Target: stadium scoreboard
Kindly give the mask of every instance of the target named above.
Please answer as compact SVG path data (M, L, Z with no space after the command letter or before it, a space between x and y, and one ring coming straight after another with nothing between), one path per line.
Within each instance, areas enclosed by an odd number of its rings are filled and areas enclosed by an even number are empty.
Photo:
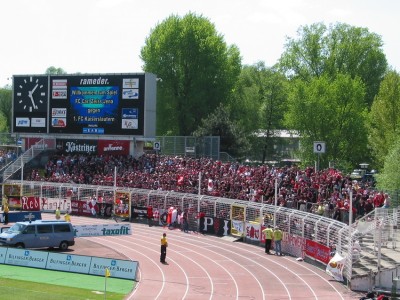
M110 136L121 135L129 135L147 137L155 136L156 90L156 75L149 73L134 73L130 74L95 74L73 75L13 75L13 133L28 133L69 134Z

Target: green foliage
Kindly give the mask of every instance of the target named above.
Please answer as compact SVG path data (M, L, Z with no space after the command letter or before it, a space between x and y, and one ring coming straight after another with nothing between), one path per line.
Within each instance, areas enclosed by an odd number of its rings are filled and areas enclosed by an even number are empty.
M377 187L382 190L387 190L392 191L400 189L400 167L399 163L400 151L400 137L398 134L393 144L385 158L384 162L384 166L382 172L376 175L377 181Z
M159 79L157 97L157 135L163 135L168 132L174 135L190 135L197 127L201 120L216 109L220 103L226 103L241 68L241 62L239 51L236 46L227 47L222 35L218 34L213 24L206 18L190 13L182 18L172 15L154 28L146 39L145 45L141 51L141 57L144 62L144 71L156 74Z
M364 161L366 156L365 149L367 139L364 121L366 113L366 109L364 103L364 86L361 80L357 78L353 79L348 75L338 74L334 81L325 75L313 78L307 82L299 79L294 81L291 92L288 99L288 109L285 115L285 123L288 128L296 130L300 133L302 149L301 156L302 161L311 165L317 158L313 152L313 143L316 141L324 141L326 144L326 153L321 156L321 167L327 167L330 160L331 161L342 164L350 163L357 165L360 161Z
M365 98L365 104L369 108L372 104L374 98L378 91L380 83L387 69L387 61L382 49L383 43L381 37L376 34L369 32L367 28L354 27L346 24L340 23L327 27L321 23L316 23L309 26L300 27L298 31L298 39L288 38L285 47L286 49L282 55L280 61L280 66L285 73L290 77L309 81L311 78L326 75L333 79L339 74L348 74L354 79L359 76L365 86L366 91Z
M230 115L229 110L226 106L220 104L220 106L212 113L208 117L203 119L197 129L193 134L193 135L197 137L208 136L220 136L220 150L227 152L231 155L239 159L243 158L244 155L249 151L248 142L246 135L239 125L231 121L232 119Z
M57 68L53 66L50 66L50 67L46 69L45 74L50 75L63 75L68 73L63 69L61 68Z
M12 90L10 89L0 89L0 132L9 132L11 127L12 105Z
M400 124L400 77L398 73L394 71L390 71L385 77L380 86L380 90L373 103L369 116L368 122L369 142L377 169L383 167L384 160L390 148L399 134Z
M233 119L238 121L249 137L251 152L247 154L248 159L265 161L267 159L271 159L274 154L272 148L275 129L282 129L283 121L283 114L286 109L287 87L287 81L283 74L272 68L265 67L264 63L260 62L252 66L244 66L236 84L234 92L229 104L231 109ZM265 133L265 138L254 137L254 132L260 132Z

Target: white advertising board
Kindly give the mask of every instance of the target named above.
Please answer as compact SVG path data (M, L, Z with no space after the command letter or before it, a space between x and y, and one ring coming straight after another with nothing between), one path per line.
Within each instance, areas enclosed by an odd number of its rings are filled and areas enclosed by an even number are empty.
M5 260L5 264L22 266L38 268L44 268L46 267L48 252L35 251L26 249L20 249L8 248L8 252L7 252Z
M132 233L131 228L131 224L124 224L118 223L120 224L113 224L81 225L77 225L73 226L75 230L75 236L78 237L102 236L110 236L131 235Z
M7 252L7 248L5 247L0 247L0 263L3 264L5 263L6 254Z
M64 271L68 271L78 273L89 273L91 258L90 256L84 256L67 254L59 253L49 253L46 268L47 269Z
M95 275L104 276L106 268L108 268L110 272L111 277L124 278L129 279L136 280L136 272L138 263L134 261L120 260L105 258L93 257L91 263L89 274Z

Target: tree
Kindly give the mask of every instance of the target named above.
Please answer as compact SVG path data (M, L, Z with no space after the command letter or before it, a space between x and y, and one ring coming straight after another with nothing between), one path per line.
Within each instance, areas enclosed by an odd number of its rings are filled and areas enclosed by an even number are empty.
M250 138L252 148L251 153L253 157L248 157L254 160L260 160L264 163L267 158L272 159L274 155L272 145L274 136L278 129L283 129L283 116L286 109L287 88L286 85L287 81L284 75L278 71L272 68L267 68L263 62L259 62L252 66L244 66L237 82L230 104L232 117L242 126ZM259 137L254 133L263 133L264 138Z
M57 68L53 66L50 66L50 67L46 69L45 74L50 75L62 75L67 74L67 72L61 68Z
M213 24L206 18L190 13L182 18L172 15L154 28L146 39L145 45L141 50L141 58L144 62L143 70L156 74L159 79L157 98L157 135L190 135L197 127L202 119L212 112L222 103L226 103L228 99L241 68L241 60L238 48L234 45L228 47L224 41L223 36L217 33Z
M195 137L210 136L220 136L220 150L227 152L240 160L249 150L249 144L245 133L237 123L233 122L228 108L221 103L220 106L213 112L201 121L201 123L193 134Z
M374 98L378 91L380 83L387 69L387 61L382 48L383 44L381 37L374 33L370 33L367 28L355 27L346 24L340 23L327 27L321 23L316 23L309 26L300 27L297 39L292 38L288 38L285 46L285 50L280 59L280 66L287 75L293 78L298 78L308 81L312 78L327 75L333 79L339 74L347 74L354 78L359 77L365 85L366 92L365 97L365 104L369 109L372 104Z
M363 83L360 78L353 79L348 75L338 74L336 79L332 80L326 75L319 77L315 77L308 82L303 80L298 79L294 81L288 100L288 109L285 115L285 123L288 128L297 130L301 137L302 150L301 155L302 161L309 164L316 160L312 150L314 141L324 141L326 144L326 152L321 158L321 165L327 168L329 160L337 163L358 165L360 161L364 161L366 156L365 146L367 139L365 125L364 123L366 111L364 107L364 96L365 92Z
M382 190L386 190L393 191L400 189L400 166L398 162L400 155L400 136L397 136L396 140L395 140L390 149L387 156L385 157L383 169L381 173L376 175L377 177L377 187Z
M390 71L381 83L379 92L372 105L368 120L369 144L371 148L375 163L378 168L382 167L389 150L399 134L400 126L400 75L395 71Z
M5 89L0 89L0 118L3 119L4 117L5 121L1 120L0 123L2 124L4 121L5 125L4 127L4 125L0 125L0 132L9 132L11 127L12 105L12 90L7 88Z

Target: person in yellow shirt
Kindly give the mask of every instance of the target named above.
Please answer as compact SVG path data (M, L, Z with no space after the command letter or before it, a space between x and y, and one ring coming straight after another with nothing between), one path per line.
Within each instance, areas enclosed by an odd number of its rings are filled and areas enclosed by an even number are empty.
M161 251L160 262L166 264L166 256L168 244L166 236L166 233L163 233L163 235L161 239Z
M281 256L282 256L281 243L283 235L282 231L277 227L275 227L274 234L273 232L274 236L275 254Z
M64 216L64 220L67 222L71 222L71 218L68 212L66 212Z
M7 225L8 223L9 207L7 202L6 201L3 205L3 217L4 225Z
M273 230L271 226L272 225L267 225L267 228L266 228L262 231L265 237L265 253L270 254L271 254L270 252L273 236Z
M55 218L58 220L60 220L61 216L60 206L59 208L58 206L55 212Z

